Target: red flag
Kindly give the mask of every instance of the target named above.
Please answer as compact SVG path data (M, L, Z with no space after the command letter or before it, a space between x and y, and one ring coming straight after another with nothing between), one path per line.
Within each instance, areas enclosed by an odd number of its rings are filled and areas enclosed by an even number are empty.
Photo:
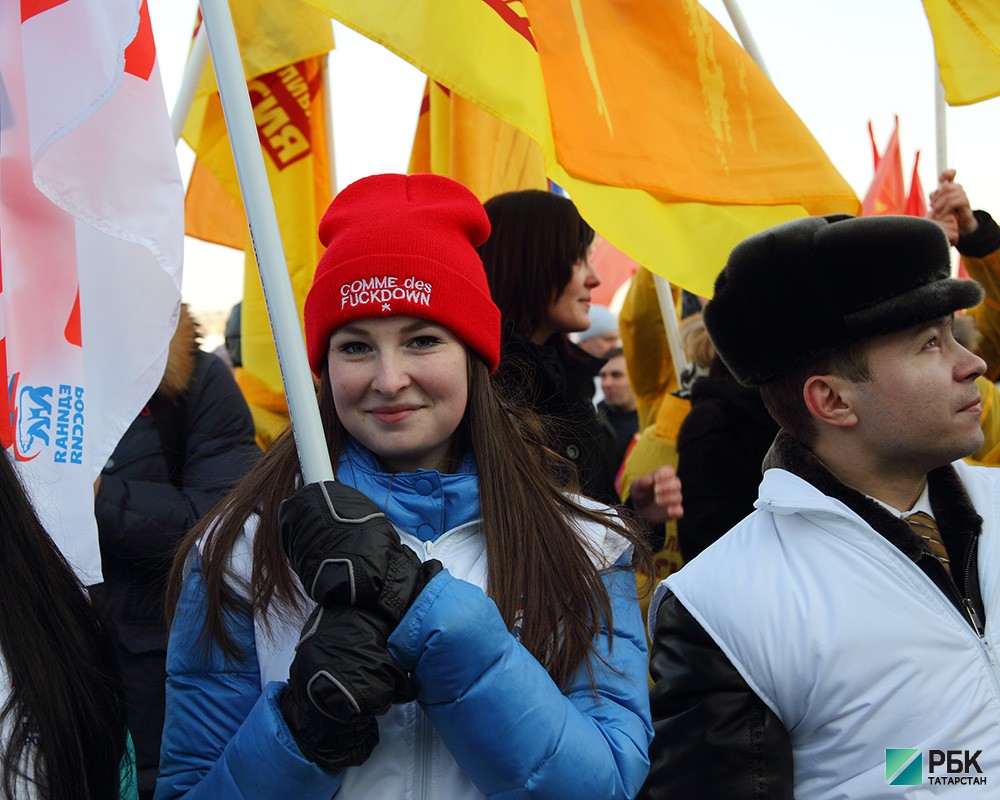
M878 150L874 135L872 123L869 120L868 125L868 129L872 150L874 169L878 169L881 157Z
M144 0L102 0L100 14L85 0L24 0L20 3L0 3L0 257L0 365L5 366L6 404L0 428L43 523L86 584L101 580L100 555L93 511L93 484L121 436L153 392L161 378L179 307L183 233L183 190Z
M601 278L601 284L592 291L592 302L600 305L611 306L619 289L632 278L639 266L635 261L612 245L604 237L599 237L594 249L593 258L593 264L598 274Z
M906 215L922 217L926 216L927 210L926 198L919 175L918 170L920 155L920 150L916 151L909 190L904 211Z
M905 199L904 183L899 143L898 116L895 120L894 130L886 147L880 158L872 138L875 171L873 180L862 203L862 215L887 215L904 213ZM871 134L871 127L869 123L869 131Z

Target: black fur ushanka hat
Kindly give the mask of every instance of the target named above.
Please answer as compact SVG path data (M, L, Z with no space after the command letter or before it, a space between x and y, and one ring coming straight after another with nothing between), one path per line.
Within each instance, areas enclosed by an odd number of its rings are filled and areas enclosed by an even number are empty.
M775 226L744 240L734 249L716 281L713 299L705 306L704 321L719 354L733 374L745 385L758 385L784 373L823 358L839 347L871 337L897 331L980 303L984 292L977 282L950 278L950 246L941 226L930 220L905 216L854 217L847 215L803 218Z

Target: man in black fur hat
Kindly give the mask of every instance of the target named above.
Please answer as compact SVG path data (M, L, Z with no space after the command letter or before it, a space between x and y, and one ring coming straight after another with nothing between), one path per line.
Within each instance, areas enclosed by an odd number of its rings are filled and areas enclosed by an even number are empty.
M983 292L976 282L951 279L948 241L938 224L920 218L831 216L800 219L754 235L735 248L705 310L705 323L724 362L741 383L757 387L781 429L767 457L755 511L658 588L651 604L654 741L650 751L652 767L641 798L881 798L908 791L895 787L929 784L935 796L969 796L969 787L1000 781L1000 670L992 649L1000 591L1000 472L957 461L982 446L980 397L974 383L986 364L954 340L953 313L979 303Z

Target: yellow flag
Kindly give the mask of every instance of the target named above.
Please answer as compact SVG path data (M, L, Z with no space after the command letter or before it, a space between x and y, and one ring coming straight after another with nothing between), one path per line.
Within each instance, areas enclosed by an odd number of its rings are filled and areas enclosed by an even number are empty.
M952 105L971 104L1000 95L1000 5L994 0L924 0L924 8L930 24L938 64L947 102Z
M263 0L231 0L233 20L248 81L248 87L299 316L321 252L317 236L318 222L331 199L326 134L326 111L322 100L323 55L334 47L330 19L301 0L274 3ZM252 383L257 404L270 409L283 405L283 388L258 273L243 210L238 183L212 67L208 63L184 130L184 137L198 156L186 200L187 233L202 239L245 248L247 262L241 316L241 348L246 380Z
M432 0L309 0L340 21L388 47L454 92L529 135L541 147L548 177L567 190L590 224L623 252L677 284L706 297L732 246L748 235L776 223L807 214L859 211L858 199L805 127L742 49L695 0Z
M548 185L542 151L533 139L513 126L503 122L438 83L429 80L426 85L411 156L409 173L429 172L450 177L468 187L482 202L499 193L523 189L546 189Z

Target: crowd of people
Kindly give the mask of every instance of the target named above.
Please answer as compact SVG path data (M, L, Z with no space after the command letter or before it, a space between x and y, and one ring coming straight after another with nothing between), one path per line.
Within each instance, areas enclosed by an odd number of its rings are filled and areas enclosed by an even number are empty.
M481 201L457 182L437 175L370 175L341 190L319 224L322 253L304 308L305 343L335 481L304 483L292 430L246 401L235 311L223 359L200 350L198 327L183 308L162 383L121 440L94 488L105 582L84 588L40 524L7 456L0 459L6 547L0 570L5 613L0 616L0 797L13 798L528 798L883 798L899 787L929 786L934 796L962 796L1000 777L1000 672L992 649L1000 588L1000 405L993 407L1000 367L1000 229L947 171L932 194L927 218L826 216L799 219L758 233L735 247L709 299L676 294L688 369L677 378L650 275L638 272L619 313L593 303L595 233L569 198L550 191L514 191ZM952 278L952 246L971 278Z

